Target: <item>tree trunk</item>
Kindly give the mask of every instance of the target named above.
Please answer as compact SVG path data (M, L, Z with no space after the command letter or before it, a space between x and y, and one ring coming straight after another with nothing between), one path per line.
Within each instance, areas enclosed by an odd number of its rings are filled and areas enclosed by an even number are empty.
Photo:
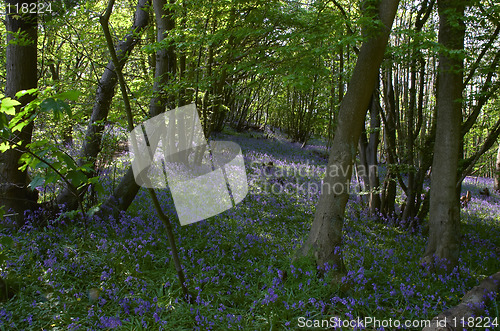
M167 84L169 80L174 78L176 70L175 51L175 46L164 49L159 49L156 55L155 72L154 95L150 102L149 109L149 116L153 117L164 112L167 104L173 105L172 97L166 96L163 92L163 87ZM101 214L112 215L116 217L120 211L128 209L140 188L136 183L132 168L130 166L126 173L113 193L101 207ZM175 26L175 20L171 12L167 12L164 8L166 0L153 0L157 30L157 42L161 42Z
M495 143L500 135L500 119L498 119L496 123L490 129L490 131L482 144L479 141L477 144L477 151L472 155L468 158L463 160L462 165L461 171L461 175L457 183L457 185L462 182L464 178L472 172L473 168L481 156L489 150ZM479 147L480 143L482 145Z
M341 248L342 240L342 232L345 209L349 195L349 186L351 178L353 162L356 152L357 145L375 84L377 80L379 68L383 58L392 24L400 0L381 0L378 9L378 14L383 25L379 32L363 43L346 93L340 106L337 129L330 154L327 171L323 184L312 227L306 241L298 252L299 256L313 255L318 265L322 267L326 263L336 266L337 272L344 273L346 269L343 261Z
M89 162L94 170L98 154L101 150L101 140L105 122L109 113L112 99L114 95L117 82L117 77L112 60L110 59L99 82L91 117L89 123L84 140L83 146L79 154L78 160L79 166ZM130 53L140 40L140 34L148 26L148 12L147 7L150 3L150 0L139 0L137 6L134 23L130 33L128 33L124 40L119 43L116 49L118 60L122 69L126 62ZM78 205L78 198L70 189L65 188L57 198L58 204L66 204L68 209L76 209ZM84 190L80 190L80 194L84 194ZM90 172L88 176L93 175Z
M379 115L381 110L379 99L378 89L375 89L373 95L370 110L370 136L369 143L367 147L367 153L368 171L370 189L369 204L370 211L373 215L380 210L381 206L380 194L378 192L380 184L378 174L378 159L377 154L380 137L380 119Z
M416 80L416 61L412 60L411 66L409 97L409 104L407 118L407 137L406 141L407 149L408 171L408 179L406 205L402 217L403 222L408 220L410 223L415 215L415 173L414 150L414 121L415 113L416 87L415 88Z
M461 142L461 137L463 74L463 61L460 56L463 49L465 26L463 22L464 3L453 0L438 0L438 10L440 19L439 36L439 42L444 49L440 50L438 75L436 140L432 167L429 221L429 241L422 262L442 267L445 271L450 271L458 264L460 237L460 211L457 184Z
M384 141L385 145L387 170L385 179L384 180L381 202L382 212L385 216L393 216L395 209L396 188L397 172L394 168L396 164L395 157L396 135L395 118L394 107L395 109L394 91L392 83L392 63L390 63L387 72L384 76L383 84L384 86L384 102L386 106L385 113L382 111L380 112L384 126Z
M409 173L408 174L408 185L406 205L402 219L404 221L410 221L410 224L416 225L415 220L421 201L420 195L422 190L423 181L419 182L419 175L423 173L417 171L417 165L419 162L415 160L415 149L418 148L415 144L420 132L423 120L423 98L424 90L425 62L422 54L418 46L413 52L413 58L410 64L410 81L408 119L408 134L407 138L408 158ZM415 33L420 34L424 25L430 16L435 0L424 0L417 15L415 26ZM420 88L417 92L417 61L420 65L420 73L419 86ZM415 116L418 121L415 123Z
M435 331L458 330L470 329L467 325L461 325L464 320L466 324L469 318L474 319L483 314L488 303L494 298L500 287L500 272L498 272L485 279L477 286L476 286L464 295L461 301L458 305L446 310L431 320L431 325L423 328L422 331Z
M496 161L496 168L494 189L500 192L500 144L499 146Z
M16 3L21 9L21 4L36 5L37 1L33 0L27 1L22 1L7 0L6 5L11 7L11 13L6 16L7 43L6 50L6 84L5 95L14 99L16 92L37 87L37 13L15 13ZM38 194L27 188L28 175L27 170L23 171L19 170L19 161L23 151L11 149L4 153L0 153L0 204L6 212L14 214L14 218L20 227L24 222L24 211L35 208L37 203ZM33 123L25 127L10 138L15 142L23 141L21 146L25 146L31 142ZM26 95L18 100L21 104L16 111L33 100L32 96Z
M362 178L363 186L359 182L358 184L363 192L364 193L370 191L370 185L369 178L367 170L369 168L368 163L367 151L368 149L368 140L366 134L366 128L365 123L363 123L362 132L358 143L359 163L358 168L360 171L359 177Z

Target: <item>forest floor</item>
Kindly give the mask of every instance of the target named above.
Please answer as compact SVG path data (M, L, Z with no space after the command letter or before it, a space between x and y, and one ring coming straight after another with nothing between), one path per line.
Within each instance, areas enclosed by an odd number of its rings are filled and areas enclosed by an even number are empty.
M421 229L410 231L389 220L367 214L354 182L346 214L344 249L348 274L343 281L352 285L347 291L332 285L328 278L321 278L311 261L303 259L292 261L295 251L307 237L318 196L316 188L324 174L326 149L321 145L303 148L280 138L263 140L261 132L236 135L217 135L216 140L232 140L242 147L250 184L248 196L234 208L207 220L181 227L177 220L171 196L167 190L157 192L164 208L171 217L188 286L195 298L195 304L184 303L164 228L154 213L147 191L141 190L132 207L118 219L93 219L85 225L73 214L64 214L43 228L34 227L29 223L17 232L2 227L0 236L13 238L12 247L0 246L5 260L1 269L1 276L20 286L14 298L0 304L0 330L30 330L105 329L224 330L229 328L247 330L295 330L319 324L333 328L341 321L377 319L385 328L366 325L367 330L394 330L387 322L430 320L442 311L459 303L464 294L486 277L500 270L500 258L496 249L500 244L500 198L496 194L486 197L479 194L480 189L492 186L492 180L483 178L466 178L462 189L473 193L467 209L462 209L462 233L460 267L449 275L434 275L418 264L426 243L426 232ZM500 323L500 302L498 298L487 308L485 316ZM263 165L271 162L272 176L262 176ZM30 215L30 220L36 223L38 215ZM111 188L112 175L106 187ZM365 328L343 327L348 330Z

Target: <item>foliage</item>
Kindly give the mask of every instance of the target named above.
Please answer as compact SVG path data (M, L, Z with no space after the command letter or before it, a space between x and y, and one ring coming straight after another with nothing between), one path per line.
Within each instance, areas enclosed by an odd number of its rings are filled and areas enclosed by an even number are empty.
M52 113L53 121L60 122L64 116L72 117L71 107L64 100L77 101L80 94L78 91L71 91L55 93L52 88L48 88L43 91L33 89L16 93L16 98L21 98L26 95L35 95L37 98L17 112L15 107L21 104L17 101L10 98L2 98L0 106L0 130L2 141L0 145L0 151L4 152L9 149L17 149L23 152L20 161L21 165L19 169L24 170L29 167L35 174L28 186L33 189L55 183L60 180L64 180L75 188L91 183L96 185L97 189L101 191L102 187L99 183L98 178L87 178L85 173L91 170L88 164L79 164L67 153L63 151L47 137L29 143L12 140L15 133L21 130L43 114Z

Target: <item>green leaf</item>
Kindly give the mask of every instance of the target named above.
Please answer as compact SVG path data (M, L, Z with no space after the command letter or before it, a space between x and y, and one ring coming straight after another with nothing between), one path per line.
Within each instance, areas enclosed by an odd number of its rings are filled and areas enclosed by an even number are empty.
M7 127L8 127L8 121L5 115L5 114L0 112L0 130L2 130Z
M58 108L58 105L55 99L51 98L47 98L41 102L40 107L41 110L47 112L52 110Z
M43 177L39 176L35 176L28 186L29 187L33 189L37 187L44 186L45 180Z
M15 106L21 105L21 103L8 97L2 100L1 99L1 104L0 111L8 115L15 115Z
M28 94L31 95L37 94L38 90L37 88L32 88L34 89L24 90L20 91L15 94L16 98L21 98L23 96Z
M60 154L58 153L57 157L65 163L69 169L76 169L77 167L77 166L74 160L68 155L66 153L60 152Z
M55 172L50 171L52 172L48 172L45 178L45 185L53 183L56 183L59 178L59 174L58 176Z
M58 99L51 98L47 98L40 103L40 109L45 112L51 111L51 109L54 113L54 119L58 121L59 120L61 119L61 114L64 110L68 115L69 116L71 116L71 109L67 103L62 100Z
M66 177L70 180L73 186L78 187L79 187L84 184L87 183L87 177L83 172L76 170L73 170L69 171Z
M58 170L60 170L58 171L62 170L62 163L60 162L53 162L52 164L52 168L53 167Z
M88 181L89 183L93 184L95 189L98 194L102 195L105 193L101 182L99 176L97 176L95 177L89 178Z
M19 131L21 131L25 126L29 124L29 122L27 121L23 121L25 122L21 122L16 125L12 128L12 132Z
M34 165L33 164L33 168L38 169L45 169L49 168L48 161L47 163L42 161L40 161Z
M92 165L91 163L86 163L81 166L77 168L77 170L81 170L85 172L94 172L94 168L93 170Z
M28 153L23 153L25 154L22 154L19 160L19 164L21 164L21 165L18 169L22 171L26 170L27 166L28 167L32 160L32 156Z
M0 152L3 153L9 149L10 149L10 144L8 142L4 142L0 144Z
M66 100L77 101L79 97L82 93L76 90L70 90L72 91L68 91L57 94L53 97L55 98L63 100L68 99Z

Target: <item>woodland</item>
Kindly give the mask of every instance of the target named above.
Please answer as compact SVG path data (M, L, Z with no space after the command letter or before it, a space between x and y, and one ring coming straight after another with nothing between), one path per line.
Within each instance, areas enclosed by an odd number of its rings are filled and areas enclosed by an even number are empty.
M368 330L500 330L500 2L493 0L100 0L6 0L1 4L0 54L0 330L126 329L131 330L286 330L309 329ZM232 208L207 219L181 227L172 188L140 187L133 172L129 133L141 123L182 106L194 104L207 141L230 141L240 145L248 183L248 195Z

